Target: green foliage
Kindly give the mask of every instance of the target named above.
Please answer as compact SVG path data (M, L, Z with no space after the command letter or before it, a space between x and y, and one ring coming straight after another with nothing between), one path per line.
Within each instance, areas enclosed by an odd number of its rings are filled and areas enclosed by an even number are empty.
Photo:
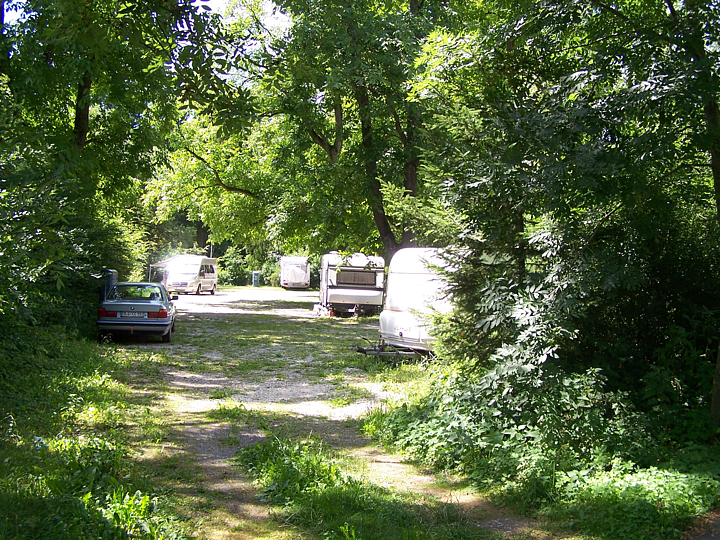
M669 15L665 4L625 2L613 9L595 8L581 2L561 0L491 10L470 29L436 31L427 42L421 62L426 71L418 76L412 98L435 109L421 163L426 179L463 218L450 280L458 312L440 327L440 353L463 362L468 372L515 374L519 368L535 372L538 386L554 377L575 379L594 372L605 381L603 389L641 413L653 439L670 443L705 440L714 435L709 422L710 382L719 342L715 311L720 303L720 281L714 269L720 260L714 178L707 164L711 132L705 132L707 104L718 100L717 87L709 83L719 53L701 44L718 40L713 8L685 7Z
M219 260L218 283L225 285L232 285L241 286L251 284L251 270L246 264L246 257L241 250L232 245Z
M520 365L515 372L506 371L500 379L494 371L472 384L463 376L452 376L437 383L430 394L413 405L405 404L395 409L375 410L365 420L365 431L381 441L403 450L409 458L440 468L448 468L462 472L500 500L526 511L536 511L585 534L608 540L628 538L678 538L695 517L706 512L720 500L720 472L716 448L696 446L678 451L677 457L657 465L663 456L655 441L648 436L645 422L622 397L602 391L602 379L595 373L571 377L546 374L540 379L536 370L526 371ZM656 464L642 467L635 463Z
M278 260L267 260L263 265L260 271L261 273L260 275L262 280L265 285L269 285L275 287L280 287L280 268Z
M144 275L146 218L139 210L144 184L164 158L165 137L177 121L176 99L190 77L196 90L214 77L207 72L214 51L204 47L217 22L196 6L180 2L172 10L167 4L150 1L127 5L110 0L91 4L70 0L47 2L41 0L23 3L21 17L2 27L3 54L0 93L3 111L0 115L0 253L0 316L31 325L62 324L88 335L91 331L97 285L91 278L104 267L114 268L126 279ZM192 63L192 74L185 68Z
M128 425L127 416L108 423L107 419L130 413L133 408L124 404L125 394L105 370L113 368L114 358L103 358L99 346L86 341L77 341L63 333L62 327L29 329L19 324L12 334L3 335L3 348L0 352L0 416L2 423L0 434L0 538L45 538L72 539L99 538L125 539L131 536L148 540L184 538L180 528L162 509L159 499L141 491L132 483L133 465L123 444L124 430L117 427Z
M338 462L327 457L327 451L319 441L302 441L294 442L286 440L274 439L271 441L243 449L236 455L237 463L250 474L261 482L264 487L263 493L268 500L281 504L286 504L320 493L329 488L335 488L352 481L342 473Z
M690 525L693 518L706 512L716 503L720 494L720 484L718 478L703 474L684 474L652 467L647 469L637 470L633 465L614 460L609 471L584 471L562 475L559 481L559 501L546 509L545 514L582 527L584 532L612 539L636 538L649 540L655 538L683 538L683 529Z
M0 499L3 503L0 512L0 538L46 538L71 539L99 538L124 539L130 536L147 540L183 538L176 526L158 510L158 501L138 491L130 493L120 480L126 471L127 462L124 453L102 439L43 439L36 436L33 449L9 446L4 440L0 453L6 461L3 467L3 481L0 487ZM29 469L33 470L32 476L28 476ZM7 461L13 459L10 466Z
M457 508L448 505L397 494L349 475L342 468L343 463L335 454L318 442L275 439L241 450L237 455L238 464L261 484L265 498L284 506L284 517L290 522L307 528L324 538L342 540L354 539L381 540L387 538L432 538L440 540L480 538L477 529L464 524Z

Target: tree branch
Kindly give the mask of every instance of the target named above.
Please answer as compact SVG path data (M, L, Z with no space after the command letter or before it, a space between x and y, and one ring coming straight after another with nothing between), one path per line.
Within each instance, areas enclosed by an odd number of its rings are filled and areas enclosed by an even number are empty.
M404 147L408 146L409 142L405 133L402 128L400 119L395 107L393 107L388 98L387 103L391 110L394 120L395 130L398 136Z
M222 180L217 170L209 164L207 160L193 151L187 148L183 149L196 159L203 163L213 174L217 184L206 186L200 186L193 191L192 193L200 189L204 189L212 187L220 187L226 191L245 195L255 199L259 198L257 194L243 188L239 188L225 184Z
M335 142L331 145L327 139L312 128L309 129L309 134L312 140L324 150L328 155L332 164L336 163L342 150L343 142L343 116L342 103L337 96L334 100L335 134Z
M664 41L667 43L672 43L672 40L667 37L649 29L644 28L617 9L599 0L592 0L592 3L597 7L608 12L621 20L630 26L637 34L649 34L660 40Z

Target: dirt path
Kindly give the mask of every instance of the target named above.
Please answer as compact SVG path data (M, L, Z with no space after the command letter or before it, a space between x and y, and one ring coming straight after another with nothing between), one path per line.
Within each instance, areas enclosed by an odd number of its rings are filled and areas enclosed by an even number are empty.
M391 489L411 492L458 505L467 518L486 530L504 534L508 538L538 539L551 537L530 520L506 514L451 479L439 479L402 462L398 456L387 454L360 433L356 420L371 408L398 395L398 387L390 389L358 367L358 354L349 350L362 337L377 338L376 322L315 318L312 309L317 293L247 288L220 292L214 296L182 296L176 303L180 313L172 344L161 350L171 358L161 370L162 406L169 420L169 442L149 451L146 458L174 464L177 479L167 487L187 492L187 512L198 525L197 536L212 539L307 538L300 533L280 526L271 516L271 507L258 501L256 488L231 461L238 449L262 441L268 431L295 437L319 437L335 449L360 461L367 480Z

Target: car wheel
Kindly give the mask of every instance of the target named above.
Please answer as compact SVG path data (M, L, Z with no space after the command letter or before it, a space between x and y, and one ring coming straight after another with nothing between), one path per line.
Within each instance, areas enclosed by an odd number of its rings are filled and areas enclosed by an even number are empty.
M198 284L198 286L196 292L197 295L200 295L202 291L202 284Z
M211 291L210 290L211 295L214 295L216 291L216 285L213 284Z
M165 343L169 343L171 342L172 334L172 329L169 329L167 333L162 336L162 342Z

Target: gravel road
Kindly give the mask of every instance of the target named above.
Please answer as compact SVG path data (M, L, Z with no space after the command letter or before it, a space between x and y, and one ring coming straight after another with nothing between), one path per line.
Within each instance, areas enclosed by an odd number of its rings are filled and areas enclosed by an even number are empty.
M457 491L450 485L438 486L435 478L403 462L399 456L388 454L360 433L356 419L385 400L400 399L402 390L373 378L362 362L374 362L352 351L350 346L378 338L377 319L344 319L319 317L312 308L318 301L317 291L286 291L281 289L248 287L219 290L215 295L181 295L175 303L179 314L171 345L152 342L141 346L164 356L159 373L138 376L137 388L150 384L163 389L159 397L170 431L167 440L145 454L147 460L171 458L197 470L192 485L172 488L188 490L190 499L203 498L203 504L212 508L202 520L201 536L221 539L260 538L259 534L237 532L272 526L271 509L258 501L256 489L231 462L238 449L262 441L270 433L295 437L319 437L335 449L364 463L363 474L368 480L385 487L415 493L458 505L477 525L504 534L529 534L528 538L546 538L532 533L533 521L506 514L463 488ZM245 411L264 422L233 422L222 416L223 409Z

